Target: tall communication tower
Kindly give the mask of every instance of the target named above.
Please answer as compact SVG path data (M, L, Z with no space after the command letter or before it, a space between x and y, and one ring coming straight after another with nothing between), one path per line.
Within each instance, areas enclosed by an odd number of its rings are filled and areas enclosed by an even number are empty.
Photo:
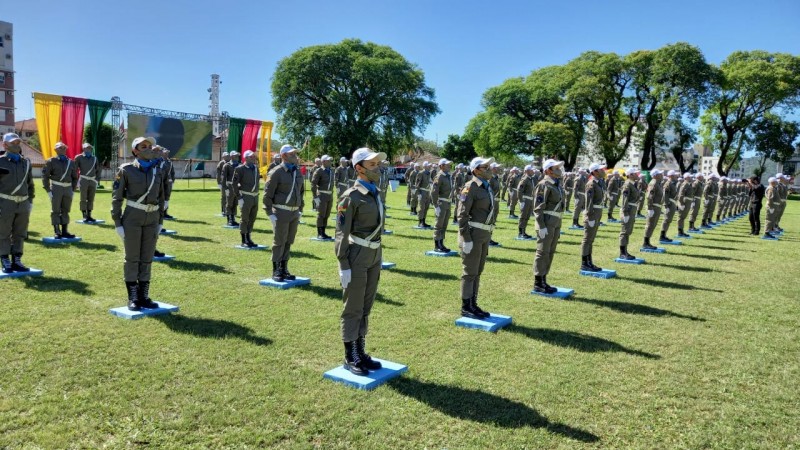
M220 121L219 98L219 86L221 82L219 74L211 74L211 86L207 91L211 94L209 95L210 107L210 117L212 121L212 132L214 136L220 136Z

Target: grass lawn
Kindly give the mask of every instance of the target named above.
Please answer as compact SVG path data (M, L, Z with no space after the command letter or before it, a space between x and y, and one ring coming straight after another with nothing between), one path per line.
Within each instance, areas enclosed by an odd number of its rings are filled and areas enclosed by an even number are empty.
M800 283L800 200L792 198L781 224L788 233L778 243L750 237L746 218L689 239L681 246L668 246L668 254L645 254L645 266L617 264L619 224L602 226L595 244L594 263L618 270L618 278L606 280L578 276L580 232L566 230L572 220L567 217L549 283L576 289L574 298L564 301L530 295L535 242L514 241L518 229L503 208L494 238L504 246L490 251L478 301L485 309L514 317L513 325L495 334L454 327L460 306L460 258L424 257L433 246L432 232L412 230L416 222L405 206L405 190L388 194L391 236L384 237L384 259L398 266L382 273L378 302L373 311L367 349L375 356L409 365L406 375L368 393L323 380L322 373L342 362L339 322L341 295L332 244L309 241L316 231L312 212L307 210L293 249L290 271L313 279L310 287L280 291L257 284L272 273L268 252L238 251L239 231L225 229L218 213L219 195L212 183L177 181L169 211L180 220L165 224L180 234L159 239L158 249L178 257L174 262L153 264L152 298L181 306L179 314L128 322L110 315L107 309L125 304L121 243L109 218L110 191L99 192L95 216L109 222L102 226L71 225L71 231L84 239L79 245L46 247L39 240L51 233L48 204L37 179L37 197L24 259L28 265L46 270L44 277L0 281L0 448L314 448L577 448L800 448ZM271 227L262 210L253 237L258 244L271 244ZM638 219L630 250L639 255L644 220ZM445 244L456 248L456 229L451 225ZM81 218L76 197L72 219Z

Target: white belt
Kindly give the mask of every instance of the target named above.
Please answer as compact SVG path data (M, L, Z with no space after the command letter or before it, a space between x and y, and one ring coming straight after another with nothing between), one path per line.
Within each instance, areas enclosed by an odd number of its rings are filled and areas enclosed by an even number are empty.
M98 182L95 178L82 175L80 175L80 179L83 179L88 180L97 184Z
M468 224L473 227L476 228L491 232L494 230L494 225L490 225L482 223L470 221L469 220Z
M226 185L232 185L232 181L228 181L227 183L226 181Z
M126 204L130 207L148 212L148 213L158 211L159 209L159 205L153 205L143 204L133 200L128 199Z
M331 195L332 193L332 191L328 191L318 190L317 192L322 194L326 194Z
M275 208L290 211L295 211L299 209L298 207L294 207L285 205L273 204L272 206Z
M788 201L785 199L781 199L780 201L781 203L785 203Z
M416 188L419 190L423 191L430 192L430 189L422 188Z
M3 194L0 194L0 198L16 202L17 203L21 203L29 198L27 195L23 196L15 196Z
M439 201L442 202L450 203L450 200L449 199L439 198Z
M633 206L638 207L639 205L639 203L637 202L628 202L628 206Z
M526 200L531 200L532 202L533 198L532 196L527 196L523 195L522 198Z
M253 197L257 197L259 196L259 192L258 192L240 191L241 194L246 195Z
M55 181L51 181L52 184L55 185L63 187L70 187L72 186L71 183L66 183Z
M343 185L345 186L349 183L345 182L337 182L337 185Z
M578 196L585 196L585 192L576 192L575 195Z
M664 205L660 204L651 204L653 205L649 205L654 208L657 208L662 209L660 208Z
M677 205L677 200L675 199L668 199L670 202Z
M381 241L370 241L350 235L349 240L350 243L365 247L372 249L377 249L381 247Z
M556 217L561 218L562 218L563 214L564 213L552 211L543 211L544 213L545 214Z
M600 205L593 205L593 208L598 209L602 209L600 210L604 209L604 206Z
M695 196L692 198L700 200L701 199L703 198L700 196Z

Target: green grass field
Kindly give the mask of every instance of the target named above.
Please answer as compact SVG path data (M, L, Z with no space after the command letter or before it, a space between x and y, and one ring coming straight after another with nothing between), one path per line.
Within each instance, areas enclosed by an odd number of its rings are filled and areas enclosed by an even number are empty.
M777 243L750 237L746 218L690 239L663 255L648 254L646 266L630 266L611 262L618 252L619 225L602 226L595 244L594 263L618 270L618 278L606 280L578 276L580 233L571 230L561 237L549 283L574 288L577 294L567 302L530 295L535 242L514 241L518 229L502 210L495 237L504 247L491 250L481 284L480 305L490 311L513 316L514 324L496 334L458 328L460 259L425 257L423 251L433 249L432 233L410 229L416 222L405 207L405 190L390 194L388 227L395 235L384 237L384 260L397 263L397 269L383 271L367 349L375 356L409 365L408 374L371 392L360 391L322 379L322 373L342 362L339 322L341 295L332 244L308 241L317 232L311 211L306 212L289 265L292 273L313 278L311 287L284 291L258 286L271 272L269 253L234 250L239 231L223 229L216 186L178 180L169 211L180 220L166 224L181 234L160 238L158 248L179 258L172 263L154 263L152 298L181 306L179 314L130 322L109 315L108 308L125 305L121 242L110 223L97 227L72 225L71 231L83 237L81 244L45 248L39 240L50 233L49 208L39 184L24 261L45 271L45 277L0 281L0 448L570 448L800 448L800 329L799 300L800 202L792 198L782 223L787 235ZM253 238L259 244L271 244L271 226L261 210ZM98 193L96 217L110 222L108 190ZM631 242L638 256L643 224L639 219ZM455 248L456 230L451 225L446 244Z

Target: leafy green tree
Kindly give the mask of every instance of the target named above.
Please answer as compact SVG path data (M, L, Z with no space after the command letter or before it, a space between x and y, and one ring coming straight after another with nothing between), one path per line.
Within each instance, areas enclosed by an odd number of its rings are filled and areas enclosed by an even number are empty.
M477 156L473 142L465 137L452 134L448 136L447 140L444 144L441 154L442 157L457 163L467 163Z
M97 138L97 145L94 150L94 154L98 158L98 162L102 163L104 167L108 167L112 159L113 137L115 133L118 133L113 126L107 123L102 123ZM90 123L87 123L84 128L84 142L93 143L94 139Z
M800 124L792 121L787 121L779 116L767 112L762 118L755 122L752 128L752 146L759 158L758 176L764 173L766 165L766 160L770 159L784 166L796 151L795 142L800 134Z
M426 85L423 71L389 47L354 39L348 39L336 44L312 46L301 49L280 61L273 76L272 85L273 106L278 114L278 130L282 138L291 142L303 142L307 136L322 136L327 147L336 149L338 155L349 157L354 150L365 145L386 152L390 155L413 144L415 130L422 131L434 115L440 112L435 100L434 90Z
M764 51L737 51L728 56L713 74L708 107L701 118L701 131L705 144L713 147L720 157L717 169L720 174L725 175L738 163L747 141L747 133L755 123L767 113L777 109L789 111L796 107L800 98L800 57L783 53L771 53Z

